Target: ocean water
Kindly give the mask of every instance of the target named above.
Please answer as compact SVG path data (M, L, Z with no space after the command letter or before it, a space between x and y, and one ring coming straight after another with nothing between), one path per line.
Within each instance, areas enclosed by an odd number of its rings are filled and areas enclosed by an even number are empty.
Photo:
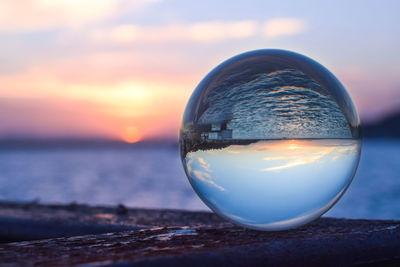
M27 149L22 148L14 149L8 149L0 148L0 200L13 201L38 201L42 203L68 203L73 202L95 205L115 205L121 203L131 207L162 208L196 210L210 210L201 201L193 191L184 172L177 147L163 146L158 147L151 146L136 148L91 148L51 149L47 148ZM391 219L400 219L400 140L368 140L363 140L361 159L358 170L352 183L341 199L326 215L337 217Z
M249 144L225 146L217 149L195 150L187 153L184 160L186 172L193 187L206 204L213 210L225 218L234 222L251 228L269 230L278 230L291 228L308 222L318 217L333 205L346 189L352 178L359 159L360 141L356 139L306 139L302 140L256 140Z

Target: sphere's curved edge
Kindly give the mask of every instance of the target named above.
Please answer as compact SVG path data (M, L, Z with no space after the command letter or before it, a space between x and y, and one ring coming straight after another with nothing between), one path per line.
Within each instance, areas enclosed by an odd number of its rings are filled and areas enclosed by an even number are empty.
M310 213L291 219L271 223L259 224L244 223L234 219L215 208L211 205L197 189L189 178L188 180L192 188L196 193L197 195L206 206L218 216L230 222L235 225L245 228L254 230L270 232L279 231L283 231L298 228L313 222L319 218L324 214L330 210L341 198L347 190L351 184L351 183L354 178L360 159L361 143L359 143L358 148L359 152L356 161L356 165L353 172L351 178L340 192L329 202L321 208ZM187 177L190 177L186 172L186 168L184 168ZM186 164L182 161L183 167Z
M236 225L246 228L263 231L280 231L297 228L312 222L317 219L335 205L343 195L350 185L355 175L360 159L362 134L361 136L361 126L357 110L350 96L345 88L340 82L329 70L313 59L299 53L291 51L279 49L259 49L242 53L228 59L217 66L211 71L201 81L191 96L184 113L181 126L179 140L179 149L181 153L181 160L190 184L202 201L215 213L222 218ZM250 222L246 223L246 218L242 218L222 211L216 206L208 201L206 196L197 190L196 186L192 182L189 174L186 169L185 160L183 149L184 144L183 135L185 129L191 127L189 124L185 127L184 123L188 122L194 125L205 123L199 119L205 107L199 108L205 95L223 80L234 70L238 69L244 61L246 68L253 63L252 59L261 55L266 62L277 59L281 60L279 66L299 67L299 69L319 83L327 90L338 105L345 119L348 122L342 124L348 126L351 132L347 137L337 138L341 139L359 140L357 157L354 162L352 174L348 178L346 185L336 195L325 205L321 208L300 214L296 217L282 221L276 221L269 223L254 224ZM207 131L212 132L215 122L207 122L210 129L201 130L207 133ZM221 130L232 129L225 125L221 126L224 122L218 128L218 124L215 128ZM289 138L291 139L331 139L324 136L323 138ZM274 68L267 67L266 71L270 71ZM264 67L260 62L257 68Z
M307 224L311 223L319 218L333 207L333 206L343 195L347 188L346 186L343 190L338 193L336 197L323 207L311 213L298 217L291 219L271 223L261 224L248 224L239 222L234 220L228 216L215 210L209 205L201 198L204 203L215 213L219 216L225 219L234 224L245 228L262 231L281 231L293 229L298 228Z
M335 75L322 65L313 59L305 55L291 51L279 49L259 49L242 53L227 59L211 70L200 82L196 87L191 96L186 107L183 115L180 133L184 130L182 127L191 122L197 122L204 111L201 106L204 101L204 97L208 95L208 91L213 89L216 85L234 70L241 69L243 65L250 66L247 64L262 64L257 66L263 68L269 62L279 62L278 66L284 66L301 70L306 75L318 82L331 97L339 104L339 108L347 121L350 132L348 138L361 138L360 120L355 106L349 94Z

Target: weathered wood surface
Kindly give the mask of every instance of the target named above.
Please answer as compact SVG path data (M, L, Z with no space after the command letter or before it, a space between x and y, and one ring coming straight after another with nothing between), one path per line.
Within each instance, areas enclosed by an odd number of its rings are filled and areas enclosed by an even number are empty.
M208 226L212 227L227 226L231 226L231 224L224 221L213 214L208 212L198 212L171 210L128 209L121 205L116 207L93 207L85 205L80 205L73 203L69 205L41 205L37 203L0 203L0 242L32 240L56 237L74 236L88 234L95 234L147 228L151 227L174 226Z
M89 235L0 244L0 260L2 266L69 266L73 265L94 266L129 266L133 264L139 266L250 266L259 266L263 265L278 266L298 265L311 266L345 266L363 264L375 264L394 266L400 264L400 221L358 220L323 218L309 225L289 231L271 232L262 232L240 228L222 221L213 214L204 212L166 211L137 209L93 208L77 205L73 208L62 206L44 206L35 204L27 209L17 204L2 204L0 210L0 216L4 218L9 217L35 221L43 220L50 221L58 220L61 225L69 222L89 224L96 224L132 227L140 227L135 229L105 234Z

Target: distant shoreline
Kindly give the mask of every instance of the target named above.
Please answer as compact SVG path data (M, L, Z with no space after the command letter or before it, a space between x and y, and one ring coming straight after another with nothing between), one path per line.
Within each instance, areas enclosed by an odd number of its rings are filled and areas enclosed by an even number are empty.
M178 140L173 138L152 140L145 140L134 143L129 143L119 140L92 138L57 138L53 137L43 138L14 137L9 136L7 137L0 138L0 149L15 149L22 148L26 149L47 148L58 148L62 149L79 148L133 148L156 147L178 147ZM373 123L363 123L361 127L362 134L362 138L375 139L400 139L400 112L391 114ZM299 140L303 138L295 138ZM284 139L276 139L280 141Z
M117 149L135 149L158 148L167 148L178 149L178 142L170 140L163 140L139 142L131 144L122 141L98 140L25 140L14 140L6 139L4 140L0 140L0 151L4 150L33 149L33 150L40 149ZM263 141L286 140L293 140L291 139L262 139L258 140L235 140L227 143L227 146L232 144L241 145L247 145L254 142ZM400 140L400 138L396 137L367 136L361 139L376 140L383 140L387 141L394 140L392 141ZM308 138L297 138L294 140L322 140L324 139ZM215 144L210 143L205 146L214 148ZM221 148L221 143L217 143L218 148ZM348 138L341 138L346 139L353 140ZM339 138L332 138L335 139L341 139Z
M177 147L179 143L175 140L150 140L142 141L135 143L129 143L122 141L117 140L97 139L0 139L0 150L5 149L74 149L84 148L88 149L109 148L125 149L138 148L161 147Z

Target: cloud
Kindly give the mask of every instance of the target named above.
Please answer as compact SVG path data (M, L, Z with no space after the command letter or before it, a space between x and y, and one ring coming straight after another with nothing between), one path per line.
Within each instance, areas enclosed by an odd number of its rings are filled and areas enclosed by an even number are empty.
M336 160L349 153L356 153L357 149L357 145L350 142L349 144L341 143L339 146L336 142L326 143L322 143L318 141L312 141L314 142L306 141L291 140L287 141L282 141L270 144L269 143L261 144L262 147L266 148L274 155L263 158L265 159L270 167L261 169L266 172L271 171L278 171L291 168L298 166L321 162L326 157L330 160Z
M306 30L306 24L304 20L293 18L276 18L265 22L263 30L266 37L271 38L275 38L283 36L296 35L302 33Z
M99 43L109 42L119 44L127 44L135 42L153 43L176 42L214 42L232 39L239 39L254 36L257 32L257 23L250 20L240 21L226 22L216 21L187 24L174 24L158 26L144 26L132 24L122 25L106 29L102 29L94 30L89 33L89 37L92 42Z
M183 42L206 43L214 43L228 40L241 39L252 37L276 38L287 35L293 35L301 33L306 30L306 25L303 20L292 18L277 18L262 23L251 20L231 21L211 21L192 23L179 23L155 26L145 26L137 24L126 24L101 29L96 29L89 31L88 35L91 42L95 44L115 44L120 45L138 43L160 43Z
M147 5L157 1L158 0L135 0L133 1L121 0L32 0L16 1L14 0L2 0L0 3L0 32L30 32L46 30L58 28L64 28L77 27L100 20L105 19L128 12L133 12Z

